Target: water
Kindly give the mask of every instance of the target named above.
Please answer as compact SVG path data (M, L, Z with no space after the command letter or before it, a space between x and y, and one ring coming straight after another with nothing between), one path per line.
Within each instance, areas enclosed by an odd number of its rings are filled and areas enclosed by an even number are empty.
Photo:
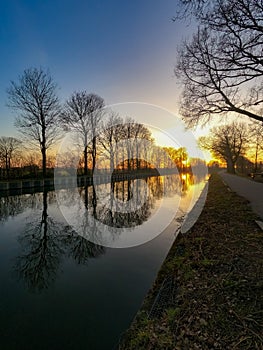
M184 177L183 184L177 175L162 177L154 177L139 181L134 180L83 188L10 196L0 197L0 349L6 350L71 349L88 349L95 350L112 349L117 343L120 335L129 325L138 310L160 267L175 237L175 233L183 216L199 195L203 187L202 181L193 185L193 180L191 176ZM120 246L132 236L136 228L141 228L138 237L151 237L151 232L156 230L156 222L150 219L155 215L162 222L171 221L160 235L144 244L123 249L104 247L96 243L98 232L97 226L87 230L87 218L76 204L76 197L83 204L89 214L88 219L95 217L97 222L108 226L109 234L106 241ZM75 218L75 231L64 216L71 220ZM117 204L122 206L122 212L118 211ZM91 232L91 242L86 239ZM120 231L115 232L113 227L118 227ZM158 211L164 202L163 211ZM171 211L175 214L170 221ZM115 203L109 201L108 194ZM123 204L127 210L123 212ZM132 237L129 243L134 242Z

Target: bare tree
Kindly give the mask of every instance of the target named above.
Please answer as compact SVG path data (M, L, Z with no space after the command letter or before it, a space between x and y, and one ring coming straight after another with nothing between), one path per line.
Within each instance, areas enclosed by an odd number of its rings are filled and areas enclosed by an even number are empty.
M113 112L112 112L109 117L107 121L104 124L103 131L100 133L99 138L99 142L102 147L105 154L110 163L110 172L112 173L116 164L115 165L115 161L118 157L118 154L116 154L118 151L118 143L120 140L121 136L119 132L120 128L123 124L123 119Z
M233 124L219 126L211 129L209 136L203 137L199 139L200 146L204 149L208 150L217 158L226 162L227 166L227 172L235 174L235 166L237 161L239 157L244 155L248 144L248 133L247 126L243 123L231 123Z
M250 139L250 153L252 160L253 158L254 166L254 172L257 172L259 168L259 160L262 159L263 155L263 123L257 122L253 122L253 123L249 125Z
M38 152L31 151L31 152L25 151L27 152L23 152L21 159L22 166L24 167L24 175L36 177L38 176L38 172L39 168L41 165L41 160L39 156Z
M136 122L131 118L127 117L125 121L117 114L111 111L110 112L104 124L102 132L100 133L99 142L104 155L109 160L111 173L116 168L122 167L123 171L127 167L128 171L142 168L141 167L141 160L148 157L145 150L153 140L150 130L144 125ZM145 161L142 165L145 166Z
M121 128L121 134L124 141L123 158L123 162L126 157L127 169L129 171L133 170L136 168L140 168L140 157L141 159L145 150L145 144L148 144L153 141L150 130L142 124L138 123L128 116Z
M171 18L174 22L178 20L183 19L194 17L198 18L196 19L201 19L203 16L204 12L213 2L213 0L179 0L178 6L179 5L177 13Z
M98 132L101 125L102 117L102 109L104 106L104 100L99 96L95 94L91 93L89 94L85 91L81 91L79 92L74 92L71 96L66 102L65 106L64 111L61 116L61 120L65 128L76 132L80 136L83 147L84 163L84 174L87 175L88 169L88 155L90 152L92 159L92 171L94 171L96 163L97 149L97 144Z
M178 62L174 72L182 81L184 88L181 103L181 112L186 121L190 124L195 124L200 121L206 121L216 114L224 114L232 112L263 122L262 110L263 102L263 82L262 78L263 68L262 52L263 36L263 0L222 0L206 1L190 0L186 2L193 6L201 6L202 10L199 14L195 13L200 23L197 33L193 35L192 40L184 42L178 52ZM206 9L203 4L211 4Z
M7 137L4 136L0 137L0 163L2 163L6 171L6 175L8 179L9 177L10 171L12 163L12 161L17 154L18 151L21 146L21 141L16 138L12 137Z
M145 144L147 144L149 149L149 144L154 141L153 140L150 130L144 125L140 123L134 123L133 131L134 135L133 136L135 140L133 147L135 150L136 167L138 170L141 166L141 159L143 158L143 154L145 150Z
M21 114L16 119L15 125L19 130L27 141L30 142L39 147L42 155L42 160L43 176L46 177L46 169L47 149L57 140L59 133L59 126L58 119L61 111L58 97L56 93L57 87L49 73L37 68L25 69L22 76L19 76L17 84L13 80L10 87L7 91L8 97L8 106L15 110L19 110Z

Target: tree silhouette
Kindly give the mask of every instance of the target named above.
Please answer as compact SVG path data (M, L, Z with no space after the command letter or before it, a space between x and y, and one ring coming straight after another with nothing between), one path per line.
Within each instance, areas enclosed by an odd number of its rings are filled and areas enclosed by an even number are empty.
M251 155L254 159L254 172L257 172L259 168L259 162L260 156L262 159L263 151L263 123L257 122L253 122L249 127L250 147L249 151Z
M7 137L4 136L0 137L0 165L2 162L2 166L6 169L6 175L8 179L9 177L11 166L12 161L20 147L21 147L21 141L16 138L12 137Z
M43 176L46 176L47 149L57 140L59 133L59 126L58 119L61 111L60 109L59 100L56 93L57 87L49 73L42 70L43 69L30 68L24 71L22 76L19 76L17 84L13 80L10 87L7 91L8 97L8 106L13 109L19 111L21 113L16 119L15 125L19 130L28 143L29 142L39 146L42 156L42 160Z
M119 156L118 151L119 151L118 144L122 137L120 131L123 125L123 120L116 114L112 112L109 116L107 121L105 122L104 123L102 132L100 132L99 139L99 143L102 147L103 151L110 163L110 173L112 173L116 164L116 160Z
M263 30L263 2L256 0L222 0L206 1L182 1L191 8L199 22L199 28L190 41L184 41L178 53L178 61L174 72L183 84L184 88L181 101L181 113L188 124L195 124L200 121L205 122L215 115L225 114L231 112L251 118L262 122L263 86L262 76L263 70L262 50Z
M201 147L207 150L211 151L212 154L218 158L225 161L227 164L227 172L235 174L235 166L237 161L239 157L244 155L246 148L248 144L248 131L246 125L243 123L233 123L229 125L224 125L217 127L211 129L209 136L205 137L201 137L199 140Z
M61 120L63 125L65 129L75 131L80 138L83 147L84 165L84 174L87 175L88 171L88 155L90 152L92 159L92 171L94 171L96 164L97 148L97 144L98 132L101 124L102 116L102 109L104 106L104 100L99 96L93 93L89 94L85 91L81 91L79 92L74 92L71 96L67 101L65 105L64 110L61 116Z
M32 208L34 200L34 196L26 197L19 195L9 196L6 194L5 196L1 196L0 205L0 222L4 222L10 218L10 217L14 217L21 213L25 210L29 208Z

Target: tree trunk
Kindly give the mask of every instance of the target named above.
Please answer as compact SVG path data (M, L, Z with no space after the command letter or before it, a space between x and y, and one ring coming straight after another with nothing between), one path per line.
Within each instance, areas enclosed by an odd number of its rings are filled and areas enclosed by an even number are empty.
M46 176L46 149L44 146L41 151L42 155L42 168L43 178L47 177Z
M131 181L129 178L128 182L127 191L127 201L131 201L130 200L132 197L131 185Z
M46 128L44 123L43 122L42 129L42 141L41 145L42 159L42 164L43 178L47 177L46 176L46 161L47 163L46 154L46 149L47 151L46 144ZM40 118L43 120L44 120L44 117Z
M227 159L227 172L231 174L235 174L236 173L235 170L235 166L234 162L230 159Z
M8 162L8 156L9 155L5 154L5 164L6 178L9 179L9 175Z
M87 175L88 173L88 155L87 144L84 149L84 175Z
M120 156L119 152L119 148L117 142L115 144L115 164L116 170L119 164L119 156Z
M97 200L95 187L96 186L92 185L92 204L93 212L92 212L94 219L97 219Z
M111 176L114 170L114 154L112 150L110 152L110 172Z
M94 172L96 164L96 137L94 137L92 141L92 174L93 176Z
M131 157L130 146L128 142L127 145L127 169L129 174L131 171Z
M85 189L85 197L84 201L85 205L85 207L88 211L88 203L89 205L88 200L88 187L86 184Z
M259 145L257 142L256 149L255 157L254 168L254 172L257 172L258 168L258 151Z

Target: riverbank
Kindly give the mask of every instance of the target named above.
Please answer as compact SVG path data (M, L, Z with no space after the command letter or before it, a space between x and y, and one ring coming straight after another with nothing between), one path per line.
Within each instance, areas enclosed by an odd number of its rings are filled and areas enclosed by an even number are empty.
M165 350L186 349L263 349L262 329L263 323L263 299L262 295L263 285L262 277L263 269L262 253L263 249L263 234L255 222L257 216L251 211L247 201L230 191L223 183L218 175L212 175L209 181L210 185L204 210L193 228L184 235L179 234L160 270L156 280L129 330L123 335L119 349L124 350L167 349Z
M125 171L116 171L112 173L108 172L98 172L92 176L90 175L85 176L83 175L74 175L61 176L58 174L49 178L41 179L42 178L32 179L22 179L0 180L0 195L2 194L6 195L31 193L33 191L54 190L54 187L63 189L68 188L94 185L106 183L113 181L115 182L128 180L146 178L152 176L166 175L170 175L176 173L175 169L161 169L158 171L155 169L147 169L140 171L133 171L129 172Z

